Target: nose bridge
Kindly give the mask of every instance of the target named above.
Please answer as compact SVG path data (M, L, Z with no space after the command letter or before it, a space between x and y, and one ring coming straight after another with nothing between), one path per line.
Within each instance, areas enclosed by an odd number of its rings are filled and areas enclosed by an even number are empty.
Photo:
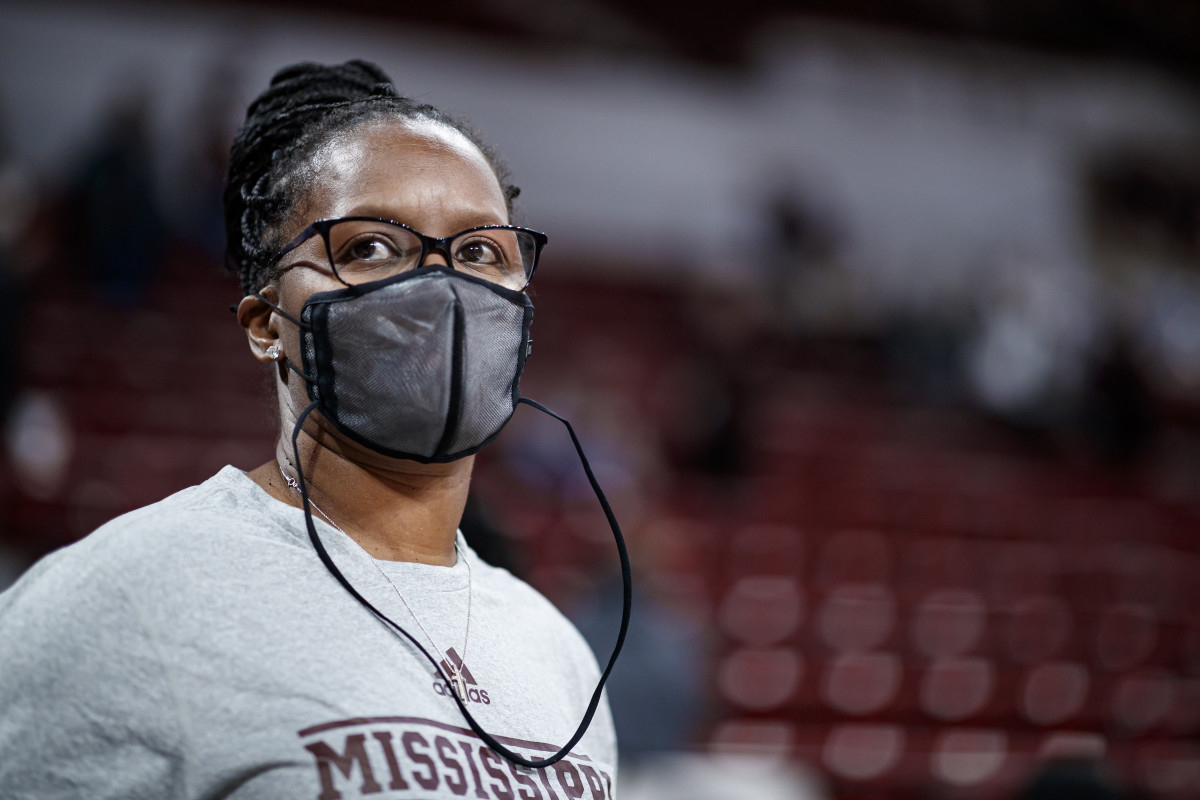
M453 259L450 248L450 238L439 239L431 237L424 237L424 254L419 266L424 266L432 264L439 264L449 267L453 267Z

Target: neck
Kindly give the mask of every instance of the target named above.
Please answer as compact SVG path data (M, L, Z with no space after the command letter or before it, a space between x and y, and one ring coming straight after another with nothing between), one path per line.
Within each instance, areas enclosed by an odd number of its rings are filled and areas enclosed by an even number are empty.
M327 519L356 541L372 557L383 560L412 562L451 567L456 561L455 545L457 529L467 500L473 457L445 464L428 464L385 458L338 440L322 430L313 437L305 430L299 435L300 462L309 496L314 516L327 515ZM275 499L296 507L304 507L299 490L288 486L283 476L299 479L288 436L277 444L277 460L270 461L247 474Z

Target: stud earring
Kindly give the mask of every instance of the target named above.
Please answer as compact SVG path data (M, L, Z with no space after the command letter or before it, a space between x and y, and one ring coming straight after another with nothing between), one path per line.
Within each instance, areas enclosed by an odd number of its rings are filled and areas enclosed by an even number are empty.
M276 361L280 359L281 353L278 344L273 344L266 349L266 354L271 360Z

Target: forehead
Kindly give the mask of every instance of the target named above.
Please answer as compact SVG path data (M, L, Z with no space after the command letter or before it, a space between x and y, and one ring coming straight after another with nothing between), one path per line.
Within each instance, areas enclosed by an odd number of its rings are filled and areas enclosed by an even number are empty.
M313 154L308 180L309 187L296 226L301 227L316 219L356 215L382 216L402 221L429 235L446 235L475 225L507 223L507 209L504 195L493 169L478 147L460 132L447 125L431 121L383 120L362 124L333 137Z

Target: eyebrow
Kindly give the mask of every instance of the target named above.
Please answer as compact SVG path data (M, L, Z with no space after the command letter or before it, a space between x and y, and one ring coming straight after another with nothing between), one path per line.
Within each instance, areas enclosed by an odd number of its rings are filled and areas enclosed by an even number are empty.
M450 218L456 223L455 230L461 230L486 225L506 225L511 223L505 214L497 218L489 211L479 208L463 209L461 214L456 213ZM338 216L343 217L358 216L379 218L405 224L424 233L419 226L415 225L411 220L395 214L383 206L373 205L355 206Z
M396 222L408 223L401 217L388 211L383 206L370 205L365 206L356 206L343 213L332 215L325 218L339 218L360 216L363 217L372 217L389 220Z

